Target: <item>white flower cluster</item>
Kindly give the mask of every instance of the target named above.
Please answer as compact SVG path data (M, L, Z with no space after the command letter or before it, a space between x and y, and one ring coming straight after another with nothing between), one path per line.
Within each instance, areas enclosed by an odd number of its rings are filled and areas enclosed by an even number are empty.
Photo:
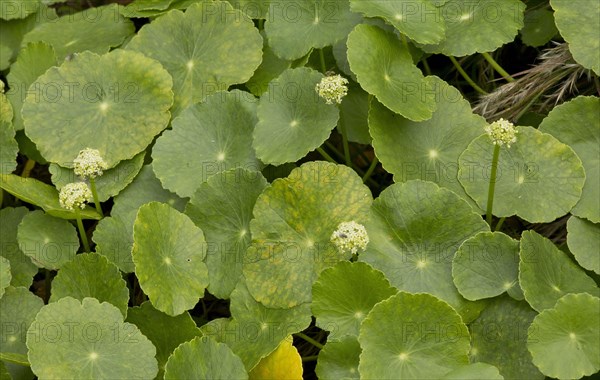
M506 144L507 148L510 148L511 144L517 142L516 135L518 132L513 124L502 118L485 127L485 131L491 138L494 144L502 146L504 144Z
M59 196L59 202L62 207L68 210L72 210L77 207L81 208L81 209L85 208L85 203L92 199L92 193L87 184L83 182L77 182L73 183L66 184L60 191Z
M77 157L73 160L74 166L74 170L75 174L84 178L91 177L89 178L94 178L103 174L103 170L107 170L107 165L101 156L99 151L95 149L87 148L80 151Z
M353 254L356 254L360 248L360 250L364 250L369 242L369 238L365 227L362 225L353 221L340 223L337 229L333 233L330 238L330 240L338 249L342 254L349 251Z
M347 95L348 90L347 83L348 85L348 80L340 75L333 75L331 76L326 76L316 85L315 89L319 96L326 100L326 104L331 104L335 103L340 104L343 97Z

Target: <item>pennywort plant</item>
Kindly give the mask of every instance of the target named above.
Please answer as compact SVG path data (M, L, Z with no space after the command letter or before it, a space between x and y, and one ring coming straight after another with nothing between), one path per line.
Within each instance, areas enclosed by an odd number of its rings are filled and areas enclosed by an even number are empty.
M4 0L0 8L0 378L189 379L338 378L359 379L573 379L593 377L599 372L600 248L600 94L598 45L600 4L584 0L278 0L32 1Z

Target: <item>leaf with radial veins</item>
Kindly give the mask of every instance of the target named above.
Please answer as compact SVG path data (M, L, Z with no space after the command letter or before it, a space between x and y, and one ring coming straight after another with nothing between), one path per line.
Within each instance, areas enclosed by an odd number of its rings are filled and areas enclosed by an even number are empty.
M139 208L134 226L134 241L132 255L135 266L135 271L142 289L148 296L154 307L174 317L192 308L204 295L204 291L208 283L208 270L204 261L207 249L202 230L193 224L189 218L169 205L157 202L150 202Z
M572 100L555 107L542 122L539 127L540 131L551 134L563 143L567 144L575 151L582 162L585 170L586 179L580 199L571 211L572 214L582 218L586 218L595 223L600 222L600 173L600 117L600 98L593 96L580 96Z
M482 307L479 304L465 300L453 285L452 274L452 260L460 245L466 240L479 232L488 230L488 226L479 215L472 211L468 203L449 190L440 187L433 183L417 180L404 183L396 183L386 188L373 203L369 220L366 225L370 240L365 253L359 255L359 260L368 263L375 268L383 272L395 288L410 292L426 292L434 295L447 302L455 308L467 322L475 318Z
M475 300L497 296L505 292L521 294L518 283L519 249L519 242L500 232L481 232L465 241L457 251L452 263L452 272L453 280L461 295L470 300Z
M483 310L478 318L469 324L471 339L470 363L486 363L494 365L505 379L519 380L523 379L540 380L545 378L532 362L531 354L527 351L527 330L537 313L524 301L517 301L505 295L492 299L489 305Z
M329 331L328 342L337 340L346 335L358 336L360 325L375 304L397 293L396 289L391 286L389 282L380 271L374 269L368 264L361 262L352 263L348 262L341 262L321 272L317 280L313 285L313 300L311 306L313 314L316 318L316 325L322 329Z
M60 62L69 54L89 51L99 54L107 53L111 48L121 45L135 30L133 22L121 16L119 12L120 4L111 4L105 6L89 8L79 12L62 16L53 22L42 24L24 36L23 44L31 42L43 41L49 44L54 48L57 57Z
M237 168L213 176L199 187L186 207L185 212L195 224L203 230L208 247L206 261L209 272L209 282L208 291L216 297L226 299L234 289L242 273L244 256L251 241L250 222L253 217L252 211L257 198L268 184L265 179L260 173Z
M351 69L356 75L359 83L367 92L374 95L380 102L393 111L413 121L421 121L430 119L436 107L434 95L435 91L428 82L424 80L423 74L414 64L410 52L401 42L395 34L383 30L375 26L361 24L354 28L348 38L348 59Z
M171 77L158 62L139 53L119 49L101 56L88 52L81 53L73 60L67 61L60 66L51 68L33 83L35 91L29 91L22 110L26 134L35 144L44 158L61 166L72 167L73 160L83 148L97 148L110 169L122 160L132 158L147 147L152 141L168 124L170 117L169 109L173 100Z
M80 246L79 238L76 229L69 221L51 216L40 210L36 210L25 215L18 227L17 237L21 251L30 258L33 263L38 267L52 270L56 270L60 268L75 257L76 253Z
M315 87L324 76L311 69L303 67L284 71L280 76L269 83L268 90L261 96L257 110L258 120L253 135L253 145L257 156L262 162L276 165L299 160L309 152L319 147L326 140L337 123L339 118L339 110L333 105L328 105L316 94Z
M476 1L468 0L451 0L442 5L439 11L445 21L446 27L446 35L444 41L436 45L425 45L421 47L427 53L441 53L446 55L461 56L469 55L479 52L492 52L504 44L512 42L524 24L524 12L526 7L524 3L518 0L480 0Z
M171 355L168 360L165 367L165 380L194 379L222 379L243 380L248 379L248 375L240 358L234 354L230 348L224 343L219 343L214 340L207 337L197 337L192 340L184 343L177 347Z
M175 103L171 113L178 115L188 106L200 101L214 92L226 90L230 85L246 82L260 64L262 57L262 38L250 19L224 1L197 2L188 8L185 13L175 9L157 18L151 24L146 24L128 44L126 49L138 51L161 62L164 67L173 77L173 90L175 94Z
M429 379L440 378L454 369L468 364L469 338L468 330L461 318L451 306L430 294L423 293L415 294L401 292L377 304L362 323L358 340L362 348L359 367L361 378L378 379L404 378L409 379L425 378Z
M358 366L360 360L361 348L356 337L348 335L343 337L338 341L327 341L323 348L319 353L315 371L319 379L328 380L346 379L353 380L359 380Z
M127 307L129 299L129 291L126 283L117 267L113 263L109 262L107 258L96 253L78 254L70 261L61 266L57 276L52 280L52 289L50 302L55 302L62 298L69 296L81 301L87 297L91 297L103 302L107 302L119 308L124 317L127 315Z
M531 127L518 126L517 141L508 148L504 145L500 148L492 214L499 217L505 217L516 215L532 223L548 223L568 213L580 199L586 178L582 162L575 152L569 146L558 141L555 137ZM489 187L491 162L495 145L486 133L471 142L467 148L460 156L458 177L467 194L473 198L482 209L486 207Z
M487 123L484 118L473 113L469 102L464 99L458 90L439 78L431 76L424 80L432 85L437 103L437 107L430 120L415 122L394 113L376 101L372 101L369 113L369 130L373 138L373 145L377 156L386 170L393 174L395 182L405 182L409 180L418 179L434 182L440 186L452 190L471 205L474 210L483 213L477 204L467 194L458 180L458 159L472 140L482 134Z
M595 296L600 296L600 290L593 279L587 275L583 269L576 264L562 251L555 246L552 241L532 231L524 231L521 238L520 247L519 280L526 300L532 308L540 312L553 307L559 298L569 293L581 293L586 292Z
M256 100L251 93L235 90L231 92L221 92L210 95L202 102L189 107L173 120L172 129L164 132L157 140L152 151L153 169L163 186L183 197L191 197L197 188L211 176L230 169L239 167L257 171L261 169L252 145L252 135L256 121Z
M600 331L597 324L600 319L600 299L587 293L568 294L559 299L553 308L545 310L535 317L528 331L527 346L533 357L533 362L543 374L553 378L566 379L578 379L584 376L592 375L600 370Z
M350 11L348 0L338 0L334 1L324 0L296 0L292 2L272 2L269 8L267 20L264 26L269 43L275 53L282 58L292 60L300 58L307 54L312 49L319 49L331 45L344 38L361 19L360 15Z
M319 161L307 163L293 170L287 178L275 180L258 198L253 213L255 218L251 222L252 243L246 253L243 271L249 291L256 300L268 307L287 308L311 301L312 285L322 270L340 261L349 259L350 253L340 253L330 241L331 235L342 222L355 221L363 224L372 201L370 192L353 170L345 166Z
M71 297L65 297L56 302L48 304L41 309L27 332L28 357L33 371L40 379L56 378L154 379L158 371L155 347L139 330L135 325L123 321L123 316L118 308L106 302L101 303L93 298L84 298L82 302ZM52 330L55 334L50 340L46 334L49 326L53 326Z
M387 22L393 25L402 33L416 42L424 44L433 44L438 43L445 39L445 22L441 12L437 6L430 0L397 0L393 1L385 0L350 0L350 4L352 11L361 13L368 17L381 17Z

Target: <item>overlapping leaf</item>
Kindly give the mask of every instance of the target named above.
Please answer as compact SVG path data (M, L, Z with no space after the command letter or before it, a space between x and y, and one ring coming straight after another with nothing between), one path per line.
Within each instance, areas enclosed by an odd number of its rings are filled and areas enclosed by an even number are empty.
M128 44L127 49L138 51L161 62L164 67L173 76L173 90L175 94L175 103L172 110L173 114L177 115L188 106L202 100L206 96L215 92L226 90L229 85L247 81L261 62L262 50L262 38L250 20L239 11L233 9L229 3L222 1L213 2L199 2L192 5L184 13L178 10L174 10L158 18L153 22L144 26Z

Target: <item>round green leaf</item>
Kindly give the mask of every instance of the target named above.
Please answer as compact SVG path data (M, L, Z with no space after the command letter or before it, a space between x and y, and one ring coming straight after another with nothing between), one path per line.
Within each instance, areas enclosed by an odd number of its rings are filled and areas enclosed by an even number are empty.
M524 20L524 27L520 30L521 36L521 40L526 44L533 47L536 47L544 45L550 41L558 32L554 20L554 13L546 9L533 9L526 12Z
M248 371L255 367L261 359L267 356L277 348L281 342L291 334L301 331L308 327L311 322L310 304L304 304L284 309L274 309L266 307L255 300L249 292L243 279L237 285L231 295L231 301L230 308L233 319L226 322L213 323L203 326L203 334L214 338L218 341L226 343L242 361Z
M582 219L572 216L567 223L567 240L568 246L579 264L586 269L594 271L600 275L600 225L592 223L584 219Z
M132 273L135 269L131 255L133 244L133 221L126 225L124 221L118 217L105 217L97 224L93 235L93 239L96 244L95 249L97 253L106 257L111 262L116 265L119 269L125 273Z
M463 242L453 259L452 266L452 274L454 283L462 296L469 300L475 300L497 296L515 287L519 287L518 282L519 250L519 242L500 232L481 232Z
M198 337L188 342L184 343L177 347L171 356L170 356L165 368L165 379L248 379L248 375L240 358L234 354L226 344L217 342L212 339L204 337Z
M556 25L562 36L569 44L569 48L575 60L583 66L592 70L598 75L600 75L600 56L597 54L600 49L600 41L597 37L600 33L600 5L596 2L580 1L558 0L550 0L550 4L554 10L554 14Z
M253 208L257 198L268 184L260 173L237 168L213 176L200 186L188 203L185 212L195 224L203 230L207 244L207 253L206 262L209 272L209 282L208 291L219 298L228 298L238 282L242 273L243 261L246 250L251 243L250 224Z
M595 296L600 295L600 290L592 278L588 277L583 269L576 265L565 253L560 250L549 240L533 231L525 231L522 235L520 252L519 279L525 298L532 307L539 312L554 307L557 300L569 293L587 292Z
M340 262L333 267L323 270L319 276L312 289L313 294L312 311L317 320L316 325L321 328L329 331L328 340L337 340L346 335L358 336L360 325L375 304L397 293L397 290L393 288L381 272L374 269L368 264L360 262L355 263L345 262Z
M107 53L113 47L121 45L129 35L133 34L135 30L134 23L119 14L120 4L111 4L105 6L89 8L76 13L65 15L50 23L45 23L39 26L24 36L23 44L31 42L43 41L50 44L55 50L57 58L61 61L71 54L85 51L89 51L99 54Z
M3 71L10 67L13 50L8 46L1 43L0 44L0 70ZM0 362L0 367L3 366L3 362ZM0 375L1 373L1 367L0 369Z
M247 17L224 1L196 2L184 12L173 10L144 26L128 44L127 49L139 51L161 62L166 69L173 77L173 90L175 94L175 103L172 110L173 114L177 115L188 106L201 100L208 95L218 91L226 90L230 85L247 81L261 62L262 50L262 40L258 31Z
M27 355L27 349L25 340L26 336L26 332L38 312L44 305L43 300L32 293L26 288L22 287L8 287L5 292L4 296L0 299L0 319L2 322L2 327L0 330L0 352L4 354L16 354ZM11 363L6 363L7 368L13 379L27 378L30 379L34 376L28 367L19 366Z
M123 272L130 273L134 271L134 266L131 256L133 244L133 227L138 209L141 205L153 201L157 201L166 203L181 211L185 205L185 201L162 187L159 180L155 176L150 165L143 167L132 183L114 198L114 205L111 211L111 217L106 217L99 222L94 232L93 239L97 244L96 251L105 256L119 267Z
M267 20L264 27L270 44L276 54L282 58L291 60L300 58L307 54L313 48L323 48L333 44L346 36L361 19L360 15L351 12L347 0L340 1L312 0L295 0L297 1L284 3L272 2L269 8Z
M600 370L600 331L597 326L600 316L600 299L585 293L579 294L567 294L558 300L554 308L545 310L536 317L529 329L527 345L535 363L546 376L563 379L577 379L587 375L591 375Z
M488 363L497 367L501 375L507 380L512 379L519 380L523 379L540 380L544 377L532 362L531 355L527 349L527 330L537 313L533 310L523 301L516 301L507 296L500 296L492 300L488 307L482 311L479 317L469 325L472 341L472 345L470 353L470 362Z
M156 349L134 324L123 322L123 316L117 307L105 302L101 303L93 298L84 298L82 302L70 297L66 297L45 306L40 310L27 332L28 357L33 371L39 378L103 378L154 379L157 373Z
M187 312L180 315L173 317L163 313L155 309L150 302L146 301L138 307L130 308L127 314L126 321L135 324L146 337L155 345L157 352L156 357L158 361L159 371L157 378L162 379L164 372L164 367L170 355L179 345L200 335L200 331L191 317Z
M183 197L190 197L198 187L212 175L233 168L240 167L256 171L260 169L252 144L252 133L257 120L254 95L237 90L232 92L221 92L209 96L201 103L190 106L172 122L173 129L166 131L157 140L152 153L154 171L164 187Z
M289 162L294 162L305 156L309 152L320 146L328 137L332 129L336 126L339 116L339 110L333 105L328 105L316 94L315 87L320 81L323 75L311 69L302 67L287 70L269 84L268 90L261 96L257 110L258 121L253 136L253 143L257 156L262 162L277 165Z
M370 218L366 225L370 240L367 251L359 256L359 260L366 262L384 273L392 285L398 289L410 292L427 292L444 300L453 306L463 317L467 321L472 320L479 313L476 305L464 299L453 284L452 275L452 260L456 251L465 240L479 232L488 230L487 224L474 212L468 204L454 193L433 183L417 180L404 183L396 183L385 189L373 203Z
M115 265L108 261L106 257L93 253L79 254L72 260L64 264L52 282L50 302L55 302L65 297L72 297L81 301L87 297L94 298L101 302L108 302L117 307L125 317L127 314L127 307L129 299L129 291L126 283L118 269Z
M552 135L562 142L570 146L577 154L582 161L585 170L586 180L580 200L570 212L574 215L588 219L595 223L600 222L600 173L600 121L597 116L600 112L600 99L596 97L589 97L581 96L562 104L553 109L540 125L539 130Z
M132 182L139 172L143 164L145 153L143 152L131 159L122 161L114 167L103 172L103 175L95 178L95 183L98 196L100 202L104 202L116 195L128 185ZM82 179L74 174L74 169L64 168L56 164L50 164L49 169L52 176L52 181L59 190L68 183L77 182Z
M176 316L193 307L204 294L204 290L208 284L208 269L203 261L206 255L206 246L202 230L195 226L188 217L166 204L155 202L151 202L139 208L138 214L134 224L134 241L132 255L141 288L148 296L154 307L172 316Z
M467 354L469 350L469 333L460 316L448 304L429 294L414 294L399 292L399 293L377 304L364 321L360 329L359 342L363 350L360 356L359 370L361 378L439 378L456 368L468 363Z
M435 182L440 186L450 189L470 203L475 210L480 211L475 202L466 194L457 177L459 157L472 140L481 134L487 122L481 116L473 114L471 106L456 89L437 77L428 77L427 81L434 87L437 107L430 120L419 122L414 122L392 112L377 102L372 102L369 114L369 130L374 139L373 144L377 156L386 170L394 175L395 182L404 182L408 180L417 179Z
M86 51L57 67L51 68L31 85L35 91L29 91L22 110L26 133L37 146L45 159L68 168L79 151L85 148L98 149L109 168L115 166L119 161L131 158L148 146L156 135L166 127L170 117L168 110L173 102L171 77L159 63L136 52L117 50L101 56Z
M531 127L517 127L517 141L509 148L501 146L498 164L493 207L493 214L499 217L506 217L516 215L532 223L550 222L568 213L580 198L585 179L585 173L580 159L570 147L562 143L552 136L541 132ZM494 145L488 135L484 134L472 141L459 158L459 179L467 194L473 198L482 209L486 208Z
M394 1L382 0L350 0L350 4L352 11L361 13L368 17L381 17L398 29L403 34L415 41L424 44L433 44L438 43L445 39L445 22L439 9L430 0L398 0Z
M0 121L0 174L10 174L16 169L17 165L16 159L19 149L17 142L15 140L15 131L11 123L6 121ZM4 96L1 93L0 96Z
M17 238L18 226L24 217L28 212L27 208L23 207L13 208L8 207L0 210L0 224L2 227L0 230L0 239L1 255L5 258L9 260L11 273L11 285L16 287L20 286L28 288L31 284L33 280L33 276L38 272L38 268L31 262L31 259L24 254L19 247Z
M246 254L243 271L249 291L256 300L268 307L288 308L300 304L311 301L311 287L319 273L324 269L350 257L349 253L340 254L329 238L341 222L353 221L364 223L372 200L369 190L353 170L345 166L318 161L307 163L293 170L287 178L275 180L258 198L253 211L255 219L251 220L252 243Z
M0 299L4 294L5 290L10 284L12 277L10 264L9 260L2 256L0 256Z
M0 18L6 20L18 19L22 19L30 15L35 13L39 10L40 6L40 0L3 0L0 4Z
M56 55L52 46L44 42L38 42L34 43L29 43L20 50L15 62L11 67L7 79L8 85L11 89L7 92L7 96L15 111L13 123L16 130L23 130L23 120L21 114L21 109L25 100L30 85L49 68L57 65Z
M422 48L429 53L441 53L446 55L461 56L470 55L477 52L491 52L505 44L513 41L518 32L524 26L524 12L526 7L524 3L518 0L480 0L475 2L471 0L451 0L444 3L439 10L445 21L446 27L446 37L444 41L436 45L427 45Z
M330 379L335 380L342 379L359 380L358 366L361 352L361 348L356 336L344 336L338 341L328 341L327 343L319 353L315 371L319 379L326 380Z
M43 211L37 210L26 214L18 227L17 236L19 247L24 254L29 257L37 267L56 270L75 257L77 251L80 245L78 234L74 226L68 221L63 219L59 219L46 214Z
M422 121L431 118L436 106L430 83L425 81L421 72L414 64L409 50L401 43L396 35L371 25L361 24L354 28L348 38L348 61L360 84L367 92L374 95L380 102L393 111L411 120Z
M468 379L477 380L485 379L488 380L504 380L504 377L501 376L497 368L491 365L484 363L475 363L460 367L447 374L442 378L445 380L470 380Z

